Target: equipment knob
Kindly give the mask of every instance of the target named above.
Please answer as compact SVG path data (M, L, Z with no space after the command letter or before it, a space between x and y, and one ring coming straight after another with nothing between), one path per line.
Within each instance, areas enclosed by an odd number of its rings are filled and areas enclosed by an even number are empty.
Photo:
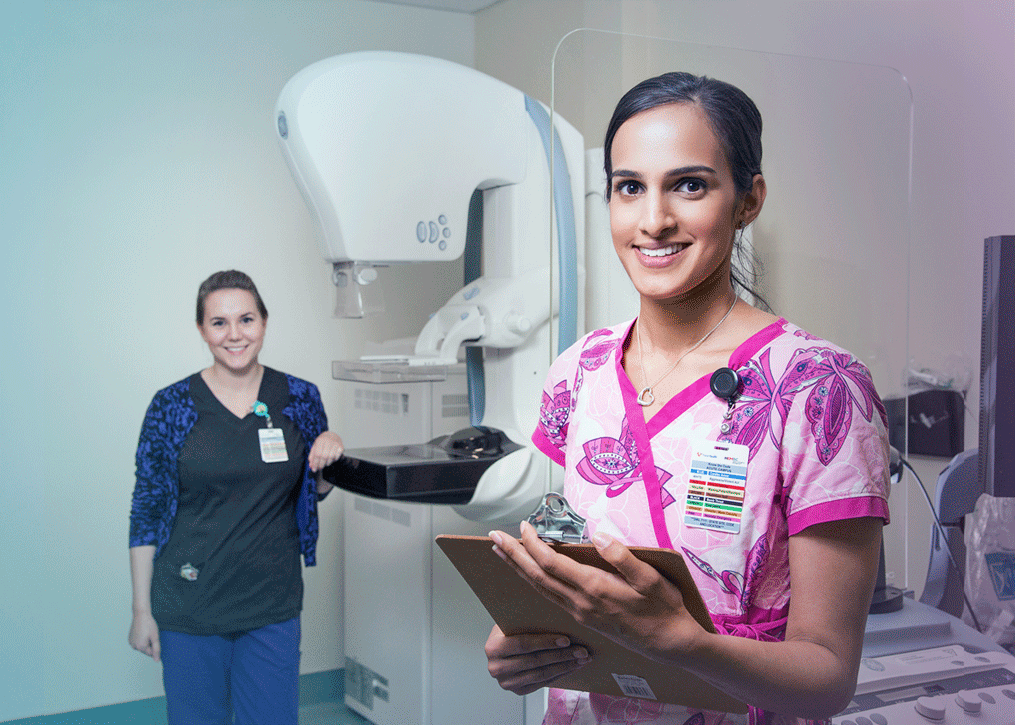
M956 703L966 712L972 714L980 713L982 702L977 693L966 690L957 692L955 699Z
M924 696L918 698L915 704L915 708L918 713L931 720L943 720L945 715L946 708L941 698Z
M363 286L367 285L377 280L378 276L378 273L376 269L372 267L361 267L357 266L355 269L355 278L358 283Z
M531 329L532 325L531 320L526 316L515 313L511 313L505 316L504 321L507 328L512 332L516 334L523 335L527 334Z

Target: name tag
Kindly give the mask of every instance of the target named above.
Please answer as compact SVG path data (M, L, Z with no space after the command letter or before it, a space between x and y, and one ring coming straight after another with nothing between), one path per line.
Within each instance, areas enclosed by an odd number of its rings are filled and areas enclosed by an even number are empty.
M732 443L711 441L698 441L693 444L693 453L690 476L684 510L684 522L686 526L734 534L739 534L743 511L749 450L747 446Z
M288 461L287 451L283 431L278 428L264 428L258 430L262 460L266 463L284 462Z

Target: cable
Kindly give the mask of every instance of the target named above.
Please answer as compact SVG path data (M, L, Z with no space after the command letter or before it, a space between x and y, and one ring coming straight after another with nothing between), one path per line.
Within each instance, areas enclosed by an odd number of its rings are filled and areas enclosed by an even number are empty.
M956 572L962 572L956 562L950 547L949 540L927 490L919 476L915 470L906 459L900 457L901 464L910 471L916 480L927 502L937 528L940 538L942 539L945 551L950 562ZM983 631L965 591L964 582L962 588L962 595L965 606L970 615L976 628L979 633Z

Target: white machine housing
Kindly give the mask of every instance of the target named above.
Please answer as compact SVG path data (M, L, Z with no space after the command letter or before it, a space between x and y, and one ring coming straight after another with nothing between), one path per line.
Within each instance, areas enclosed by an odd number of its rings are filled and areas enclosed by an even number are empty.
M470 198L478 188L483 202L481 277L465 286L434 314L418 338L412 355L378 365L449 367L458 360L461 345L483 347L485 382L483 425L498 428L523 448L502 457L484 472L469 503L454 507L371 499L345 491L345 632L348 705L377 724L462 722L465 711L471 723L539 723L542 718L541 694L518 698L501 690L486 672L479 630L489 631L489 617L432 542L437 533L484 533L495 526L516 528L553 486L549 464L528 442L537 422L543 381L559 345L555 316L567 305L577 334L583 331L584 163L582 136L559 116L548 129L549 110L516 89L472 69L443 60L401 53L361 52L321 60L295 75L281 92L276 111L278 137L291 171L316 221L324 258L336 265L336 283L352 289L372 282L374 268L393 264L452 260L464 253ZM570 278L561 282L554 188L558 204L568 201L573 212L575 263L570 266ZM355 444L374 437L378 445L422 442L391 439L391 427L370 433L357 425ZM566 163L566 185L551 176L546 137ZM561 287L574 296L560 302Z
M475 70L441 59L394 52L357 52L322 60L297 73L281 91L276 111L279 139L286 159L316 221L325 259L360 269L393 264L455 259L464 251L470 197L476 189L483 191L482 276L462 289L433 315L416 342L415 354L403 360L408 365L454 365L463 344L485 348L485 406L481 424L499 429L524 448L501 459L484 475L462 515L485 520L526 517L551 487L544 465L534 465L529 436L536 425L541 389L551 358L557 353L554 317L559 312L558 249L547 148L528 108L535 102L520 91ZM582 135L558 116L553 122L566 165L575 232L573 277L562 284L573 296L572 311L578 331L583 328L583 290L584 164Z
M336 56L314 63L296 74L285 86L278 101L277 116L286 157L318 225L324 258L332 262L398 263L457 259L464 249L469 200L474 190L520 183L527 175L526 134L529 123L519 91L465 66L429 57L394 52L360 52Z

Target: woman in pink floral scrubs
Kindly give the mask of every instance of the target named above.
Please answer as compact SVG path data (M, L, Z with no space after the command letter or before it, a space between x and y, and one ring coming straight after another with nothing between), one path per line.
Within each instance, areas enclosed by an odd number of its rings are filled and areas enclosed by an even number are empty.
M551 686L546 724L650 723L676 725L828 719L847 705L854 691L866 617L877 568L881 528L888 520L888 457L884 410L865 366L849 353L737 298L736 289L744 286L731 260L738 251L739 233L762 209L767 189L761 171L761 117L752 101L737 88L712 79L674 72L640 83L621 99L606 134L605 153L613 246L641 297L638 318L587 335L558 358L549 372L533 443L565 469L564 496L589 523L595 545L621 576L610 575L555 554L523 523L521 541L492 531L500 555L544 594L582 622L627 647L659 661L677 664L751 706L749 715L701 711L654 701L552 689L554 679L588 662L590 653L561 636L543 635L505 636L495 627L486 645L490 672L504 688L520 694ZM720 634L708 633L686 612L679 591L626 549L633 545L671 548L682 552ZM730 401L710 390L711 374L722 367L736 371L738 382ZM718 460L722 475L700 475Z

